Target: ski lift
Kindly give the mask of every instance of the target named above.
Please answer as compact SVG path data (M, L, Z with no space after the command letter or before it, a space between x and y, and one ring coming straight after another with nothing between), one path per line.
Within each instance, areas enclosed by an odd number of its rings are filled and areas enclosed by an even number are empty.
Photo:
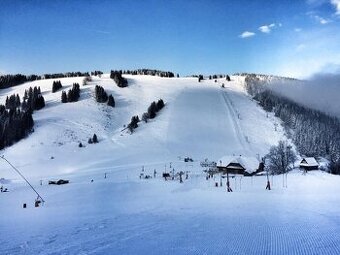
M39 207L39 205L43 203L43 201L39 195L35 200L35 207Z
M7 162L13 169L13 170L21 176L24 181L25 179L25 181L30 187L37 195L37 199L35 201L35 207L39 207L39 204L44 203L45 201L40 195L37 191L31 184L23 175L20 171L5 158L4 155L1 155L0 158ZM24 208L26 208L25 206ZM7 192L7 189L6 190Z

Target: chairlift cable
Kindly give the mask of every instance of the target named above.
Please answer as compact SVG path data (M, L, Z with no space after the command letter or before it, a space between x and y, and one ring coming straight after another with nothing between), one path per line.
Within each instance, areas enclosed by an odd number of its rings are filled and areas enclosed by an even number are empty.
M45 202L45 201L42 197L35 189L26 178L22 175L20 171L5 158L3 154L1 157L0 155L0 159L1 158L4 160L17 172L26 182L38 196L38 198L39 198L43 201L41 202Z

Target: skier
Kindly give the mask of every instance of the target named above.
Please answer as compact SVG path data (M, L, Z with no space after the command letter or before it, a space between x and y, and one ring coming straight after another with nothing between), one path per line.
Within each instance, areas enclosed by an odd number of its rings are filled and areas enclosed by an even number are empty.
M157 175L156 169L154 169L154 178L156 178L156 173Z

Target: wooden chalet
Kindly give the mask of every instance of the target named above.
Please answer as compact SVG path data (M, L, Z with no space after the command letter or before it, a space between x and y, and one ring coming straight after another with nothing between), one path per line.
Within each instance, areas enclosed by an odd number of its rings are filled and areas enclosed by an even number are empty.
M246 175L250 175L258 170L260 162L254 157L246 157L238 156L240 157L230 156L225 156L218 161L217 167L218 171L223 173Z
M299 166L301 166L299 167L305 170L305 171L316 170L319 168L319 164L318 163L314 157L306 157L302 159Z

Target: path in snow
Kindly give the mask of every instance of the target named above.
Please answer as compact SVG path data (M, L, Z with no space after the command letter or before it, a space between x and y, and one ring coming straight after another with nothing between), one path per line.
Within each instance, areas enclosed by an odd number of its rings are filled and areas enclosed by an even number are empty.
M236 134L240 144L241 144L243 148L247 153L248 154L252 155L253 154L251 151L249 143L246 138L246 136L241 127L239 122L240 120L240 114L236 112L235 108L228 94L230 92L226 90L228 89L224 89L221 93L222 96L229 113L228 115L232 123Z

